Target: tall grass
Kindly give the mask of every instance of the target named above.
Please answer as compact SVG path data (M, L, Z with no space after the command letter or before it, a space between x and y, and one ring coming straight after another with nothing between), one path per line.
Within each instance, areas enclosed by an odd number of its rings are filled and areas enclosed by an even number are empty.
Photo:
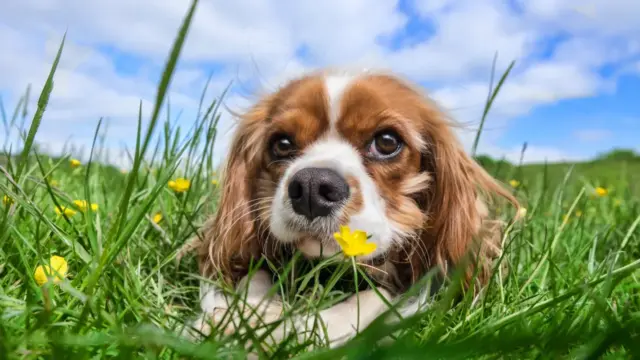
M549 176L550 166L527 172L527 168L489 169L506 180L517 177L520 183L512 189L529 210L523 222L511 226L504 239L509 273L498 273L479 298L463 297L461 301L453 301L457 287L448 287L434 297L432 306L425 313L389 326L378 321L344 346L333 350L312 346L317 340L301 341L293 338L275 346L263 345L264 331L248 328L229 336L215 329L208 339L197 343L180 336L184 323L198 314L198 280L194 260L188 257L178 264L175 260L177 252L215 209L218 194L212 158L219 112L219 96L206 103L204 93L194 126L185 133L173 127L165 97L196 6L195 0L170 51L150 119L137 118L137 141L131 153L133 167L125 174L106 164L101 156L99 122L89 161L75 168L68 157L52 158L38 153L33 145L41 121L46 121L47 100L54 89L53 81L62 46L39 97L38 107L31 119L27 118L28 94L16 104L14 112L0 111L7 132L18 127L23 139L20 145L6 143L0 191L4 197L0 227L0 358L20 359L179 358L244 358L248 350L264 357L341 358L640 358L640 224L640 204L636 184L620 169L604 166L610 177L619 177L606 196L594 196L595 186L607 186L596 177L575 176L574 168ZM352 265L336 265L333 259L310 265L298 257L283 269L282 279L276 283L287 302L285 318L332 305L353 291ZM33 277L36 266L46 264L52 254L66 258L70 270L63 282L38 285ZM187 192L175 192L166 184L179 176L192 181ZM97 210L76 208L72 200L84 200L98 205ZM53 210L58 206L76 209L73 215L60 215ZM287 274L305 267L304 275L291 282ZM506 219L514 215L507 207L496 210ZM394 342L378 341L393 334ZM161 124L162 109L166 109L166 120ZM358 280L365 281L363 273L356 272ZM484 124L490 103L482 116Z

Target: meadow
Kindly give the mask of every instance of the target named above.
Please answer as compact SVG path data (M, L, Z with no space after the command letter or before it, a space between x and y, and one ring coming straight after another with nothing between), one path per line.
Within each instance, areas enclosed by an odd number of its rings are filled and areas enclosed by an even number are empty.
M527 209L523 221L510 225L504 237L505 253L500 261L508 265L509 272L498 272L478 298L459 293L458 287L448 287L435 296L429 311L391 326L377 322L342 347L334 349L313 349L310 344L290 340L276 347L259 347L257 332L247 331L229 336L216 331L203 342L192 342L179 336L184 322L195 317L199 308L197 266L190 255L177 262L177 252L215 210L219 185L211 145L217 140L220 95L203 96L197 118L190 129L175 128L166 95L195 7L195 1L169 53L150 118L137 118L137 141L130 153L132 166L124 171L109 165L101 121L97 126L88 162L76 160L73 154L54 158L38 152L34 139L45 116L48 99L55 90L54 75L64 42L38 97L37 109L28 109L29 93L11 107L3 103L0 113L6 131L18 127L23 135L21 144L4 144L4 154L0 160L0 192L3 197L0 222L0 359L183 359L246 358L246 349L240 345L252 340L252 351L275 358L337 359L511 358L640 359L640 157L630 152L616 151L587 162L571 164L515 164L478 155L478 161L510 188ZM291 312L326 306L343 295L326 284L309 284L305 290L316 295L304 301L292 294ZM495 212L506 220L515 215L506 205ZM47 278L45 266L50 263L59 270ZM377 340L393 335L396 341L381 343ZM502 77L493 93L498 96ZM492 101L482 117L484 123Z

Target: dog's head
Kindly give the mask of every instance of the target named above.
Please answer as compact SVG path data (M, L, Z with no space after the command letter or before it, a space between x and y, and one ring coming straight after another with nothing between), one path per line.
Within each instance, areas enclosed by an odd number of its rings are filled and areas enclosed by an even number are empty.
M475 238L483 241L483 219L487 214L484 201L497 194L517 204L514 198L464 152L443 113L414 87L394 76L380 73L353 73L319 72L292 81L277 91L264 97L240 119L223 172L219 211L204 233L205 245L200 257L201 270L206 276L217 272L232 278L246 270L249 260L272 255L275 249L285 247L296 248L309 258L330 256L341 250L332 235L343 225L366 231L376 245L376 251L358 260L388 259L409 264L413 281L432 267L459 264ZM483 250L476 254L488 254Z

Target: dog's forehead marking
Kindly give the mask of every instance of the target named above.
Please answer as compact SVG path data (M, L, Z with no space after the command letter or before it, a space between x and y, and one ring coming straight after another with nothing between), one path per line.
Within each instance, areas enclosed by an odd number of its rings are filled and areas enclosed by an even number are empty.
M325 84L327 95L327 103L328 109L327 113L329 118L330 130L331 133L335 134L337 128L336 125L339 118L342 105L342 99L344 94L357 78L357 74L346 72L342 73L333 73L325 75Z

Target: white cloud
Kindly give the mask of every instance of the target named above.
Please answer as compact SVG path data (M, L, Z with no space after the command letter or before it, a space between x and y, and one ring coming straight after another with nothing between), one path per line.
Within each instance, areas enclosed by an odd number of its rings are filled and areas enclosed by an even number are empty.
M614 2L603 0L540 0L536 1L518 0L524 14L540 25L550 30L563 30L575 33L583 33L592 32L604 35L623 35L640 31L640 24L637 20L640 15L640 3L634 0L618 0Z
M529 146L524 153L522 160L523 163L565 162L572 161L578 161L585 160L584 156L573 155L561 150L555 148L543 146ZM512 163L519 163L522 152L522 148L517 148L513 148L508 150L504 153L504 157Z
M500 56L498 66L504 68L512 59L522 59L533 49L536 33L521 24L519 19L503 1L465 0L457 2L439 1L435 3L428 0L416 0L416 7L425 19L432 22L436 32L435 36L414 46L403 49L391 55L390 62L392 66L419 80L465 80L470 76L482 74L484 81L497 51Z
M232 80L241 87L257 82L264 91L271 90L286 80L307 70L323 66L376 67L392 69L414 80L432 84L431 92L459 121L477 124L487 95L489 69L495 53L499 54L498 68L503 70L512 59L519 61L494 106L481 147L496 155L514 151L489 145L497 142L514 117L527 113L536 107L567 99L586 97L614 89L615 79L601 77L599 67L607 64L633 61L640 53L640 3L634 0L604 1L553 0L517 1L518 10L499 0L415 0L411 3L419 18L413 20L429 23L435 33L391 51L378 40L396 36L407 23L410 15L398 10L399 0L365 0L316 2L293 0L202 0L198 9L173 84L171 97L174 110L185 109L183 120L194 113L204 83L211 69L215 70L209 93L210 97L219 92ZM6 104L8 99L15 102L27 84L32 83L36 94L44 80L62 34L68 28L68 39L56 80L54 93L43 124L42 141L60 145L72 134L76 142L89 142L98 117L110 118L114 147L122 142L131 144L139 100L148 113L153 101L160 69L189 4L187 0L94 1L66 0L25 0L4 4L0 17L0 43L13 54L0 57L0 87ZM223 136L234 125L228 114L224 116L216 152L221 155L225 152L229 136ZM560 34L570 36L553 49L551 58L539 59L549 39ZM560 151L532 146L532 158L562 158ZM239 94L231 94L225 102L234 110L248 106ZM133 60L139 65L137 69L123 72L122 67ZM462 141L469 147L474 136L461 132Z

